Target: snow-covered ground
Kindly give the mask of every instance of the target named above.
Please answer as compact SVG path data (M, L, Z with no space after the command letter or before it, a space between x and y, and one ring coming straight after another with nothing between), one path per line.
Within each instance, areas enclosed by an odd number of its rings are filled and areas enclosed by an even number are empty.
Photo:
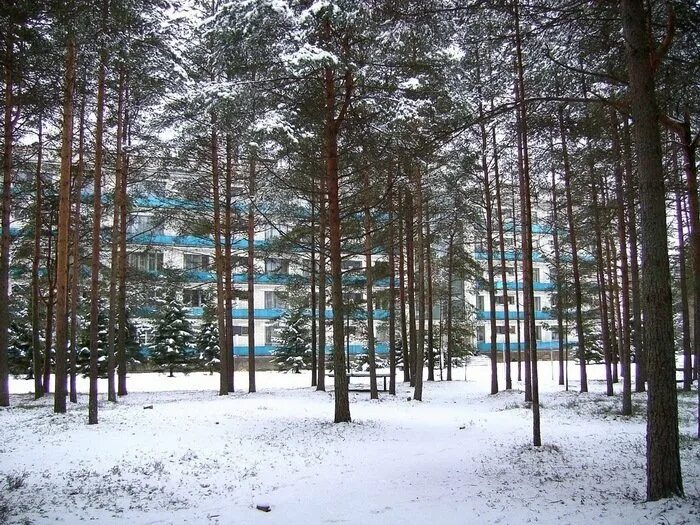
M29 393L12 395L12 408L0 410L0 522L19 523L240 524L519 524L523 523L568 524L700 524L700 444L695 438L698 393L680 395L682 465L686 498L645 503L645 442L644 395L634 394L635 417L619 416L620 398L606 398L599 366L589 368L591 394L577 394L577 370L572 362L570 391L566 392L553 381L550 363L540 363L543 447L531 447L531 413L524 407L521 383L516 390L489 396L489 369L485 360L478 359L465 371L457 370L455 382L425 383L423 403L410 400L411 389L400 382L396 397L381 393L379 401L370 401L368 393L351 393L352 424L333 424L333 397L309 387L310 374L258 373L258 393L247 394L247 373L236 373L236 394L218 397L218 376L199 373L171 378L157 374L129 375L130 394L116 404L100 401L100 425L88 427L86 394L63 415L52 414L51 399L34 401ZM27 392L32 386L29 381L12 380L12 392ZM271 513L255 510L258 504L270 505ZM87 393L87 382L80 381L79 391Z

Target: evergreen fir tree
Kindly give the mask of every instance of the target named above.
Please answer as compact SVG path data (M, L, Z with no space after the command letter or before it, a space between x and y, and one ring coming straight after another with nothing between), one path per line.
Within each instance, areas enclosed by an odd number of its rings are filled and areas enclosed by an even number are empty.
M220 363L220 356L219 337L218 322L215 317L215 309L206 304L204 311L203 322L197 337L196 346L199 353L198 355L200 363L209 369L211 375L216 368L218 370Z
M194 357L191 346L193 337L190 322L186 319L182 303L172 296L166 300L155 330L155 344L152 351L151 358L154 364L168 369L169 377L173 377L175 368L185 369Z
M107 373L107 348L106 344L107 336L107 321L102 303L100 306L98 317L98 376L104 378ZM79 343L80 348L76 360L78 371L84 377L88 377L90 365L89 361L90 357L90 340L88 328L90 324L89 313L84 323L84 328Z
M12 321L10 327L8 354L9 368L10 373L16 376L26 374L26 379L33 379L32 358L32 337L31 328L28 323L19 321Z
M274 339L275 348L273 352L274 357L272 361L280 371L299 373L301 369L311 369L311 350L309 328L309 320L304 316L301 307L286 312L278 321L278 329Z

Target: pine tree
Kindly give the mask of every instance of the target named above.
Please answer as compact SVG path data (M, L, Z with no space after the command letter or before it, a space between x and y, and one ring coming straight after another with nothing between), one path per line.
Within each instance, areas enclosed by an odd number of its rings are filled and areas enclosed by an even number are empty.
M173 377L175 368L186 368L193 358L193 353L191 348L192 336L191 326L185 315L182 303L172 296L165 301L155 332L155 344L151 354L151 358L154 364L168 369L169 377Z
M301 307L286 312L278 321L279 330L274 338L275 348L273 361L280 371L299 373L303 369L311 369L311 349L309 327L309 320L304 316Z
M214 369L218 369L221 362L220 355L219 336L218 321L215 316L216 310L208 305L204 309L204 317L203 322L197 337L196 344L200 364L208 368L211 374L213 374Z

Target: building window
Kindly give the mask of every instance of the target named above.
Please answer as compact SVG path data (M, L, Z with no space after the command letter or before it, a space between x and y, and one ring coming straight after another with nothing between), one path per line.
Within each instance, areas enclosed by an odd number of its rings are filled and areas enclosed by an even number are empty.
M343 302L346 304L350 303L354 305L358 305L364 302L364 298L362 293L350 292L344 292L343 295Z
M542 309L542 298L537 296L534 298L535 311L541 311Z
M505 335L506 332L505 325L498 325L497 328L497 334L504 335ZM514 334L516 333L516 329L515 326L509 325L509 333Z
M247 269L248 258L244 256L235 256L233 257L232 258L232 264L233 268L240 269L244 270Z
M542 327L541 325L537 325L536 328L536 340L540 341L541 339L542 341Z
M537 283L541 282L541 275L540 268L533 268L533 282Z
M202 254L184 254L184 270L209 270L209 256Z
M158 251L149 251L147 252L130 253L128 258L129 266L140 271L163 271L163 253Z
M202 307L207 301L207 296L206 291L200 288L194 289L183 289L183 305L190 307Z
M554 341L558 341L559 339L559 333L558 329L555 329L551 331L551 340Z
M280 274L285 275L289 275L289 261L280 259L265 259L265 269L266 273Z
M274 327L271 325L266 325L265 328L265 345L270 345L273 343Z
M347 271L358 270L362 268L362 261L354 260L343 260L341 263L341 268L343 271Z
M163 235L163 222L150 215L139 215L135 214L130 216L128 224L128 233L131 235L142 234Z
M265 303L265 309L278 308L286 308L286 299L281 293L273 291L264 291Z
M232 328L232 332L234 336L248 336L249 331L247 326L235 326L235 324Z
M477 342L485 342L485 327L482 325L480 325L476 327L476 332Z
M497 295L495 301L497 305L502 305L504 304L504 300L502 295ZM511 295L507 295L508 300L508 304L512 305L515 304L515 297Z
M480 295L476 297L477 301L476 308L479 311L484 311L485 309L485 300L484 296Z

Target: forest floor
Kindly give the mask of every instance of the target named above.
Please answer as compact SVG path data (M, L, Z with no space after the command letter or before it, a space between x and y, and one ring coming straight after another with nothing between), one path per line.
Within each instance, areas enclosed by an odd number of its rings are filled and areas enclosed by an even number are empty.
M550 362L540 364L542 433L543 447L531 447L532 417L523 400L523 385L514 380L514 390L489 396L489 363L480 357L466 368L455 371L455 381L426 383L422 402L411 401L412 389L400 382L395 397L381 392L379 400L370 401L368 393L351 393L352 424L334 424L332 387L327 394L310 387L310 374L258 373L258 393L247 394L247 373L236 373L236 394L218 397L218 376L198 373L170 378L160 374L130 374L130 394L114 405L101 398L98 426L87 426L87 382L79 381L80 399L65 415L53 415L51 398L35 401L30 394L12 394L12 408L0 410L0 523L187 524L452 524L700 524L700 442L696 439L698 395L679 392L682 470L686 497L645 502L645 394L634 394L635 416L621 417L618 384L615 397L605 397L601 366L589 367L590 393L578 394L578 367L570 363L570 391L556 384ZM11 380L11 392L28 392L32 381ZM270 505L271 512L256 511L256 505Z

